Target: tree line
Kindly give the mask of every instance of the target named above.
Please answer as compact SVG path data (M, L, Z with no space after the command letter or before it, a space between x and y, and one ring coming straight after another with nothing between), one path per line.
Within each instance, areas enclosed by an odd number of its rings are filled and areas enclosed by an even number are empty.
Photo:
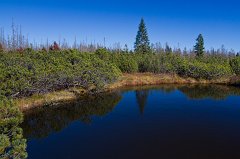
M73 49L77 50L81 52L94 52L100 48L105 48L109 51L114 52L122 52L122 51L131 53L138 52L147 53L145 52L159 53L164 52L168 53L171 52L176 53L187 54L196 53L196 50L200 51L200 54L205 53L210 54L226 54L230 56L235 56L235 55L239 56L238 51L237 53L232 49L228 51L223 45L218 49L213 48L209 50L205 50L204 45L204 40L202 34L199 35L197 39L197 44L193 47L195 48L187 50L186 46L183 50L178 47L173 47L175 48L170 47L168 43L163 45L159 42L155 43L150 43L148 36L147 29L143 18L142 17L139 27L134 45L134 50L129 49L127 44L122 46L119 42L113 44L107 47L105 43L105 37L104 42L100 43L96 43L94 40L89 43L87 39L78 43L76 36L73 43L74 44L69 44L67 40L64 38L57 41L52 42L47 39L45 41L40 43L35 41L30 42L28 34L27 36L22 33L22 27L12 22L11 29L11 34L6 36L5 32L3 27L0 28L0 50L8 52L11 51L16 51L20 52L24 50L30 48L34 50L47 50L47 51L55 49L56 50L60 49L63 50L69 49ZM202 42L203 48L198 48L197 49L199 43L199 47ZM199 49L202 49L202 53Z

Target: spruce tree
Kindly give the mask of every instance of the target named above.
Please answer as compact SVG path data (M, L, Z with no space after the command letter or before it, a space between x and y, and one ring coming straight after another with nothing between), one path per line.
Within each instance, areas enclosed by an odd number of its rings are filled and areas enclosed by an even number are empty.
M166 42L165 53L168 55L172 53L172 49Z
M140 53L144 53L142 54L149 53L151 49L150 48L150 44L149 40L146 26L143 18L142 18L140 23L139 25L139 29L137 33L136 40L134 47L135 48L135 52Z
M198 38L195 40L197 41L195 47L194 45L194 50L196 54L198 57L202 57L204 53L204 48L205 50L204 45L204 40L202 34L199 34Z

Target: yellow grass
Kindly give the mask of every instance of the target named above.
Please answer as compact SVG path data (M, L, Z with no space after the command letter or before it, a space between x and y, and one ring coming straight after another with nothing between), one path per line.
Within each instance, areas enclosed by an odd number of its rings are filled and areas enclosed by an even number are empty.
M228 78L215 80L210 80L212 81L206 80L198 80L191 78L183 78L175 74L162 74L144 73L137 73L135 74L123 74L123 76L115 83L108 85L106 88L111 90L114 89L126 86L138 86L149 85L168 84L208 84L212 83L217 84L224 84L229 83L229 79Z
M209 81L205 80L198 80L191 78L183 78L177 75L173 74L163 74L143 73L137 73L133 74L123 74L123 76L116 82L105 87L105 91L110 91L124 87L131 86L157 85L162 84L208 84L212 83L217 84L225 84L229 83L229 78L223 79L213 80ZM83 96L87 94L88 90L86 90L79 88L72 88L68 90L66 90L53 92L45 94L38 95L38 94L26 98L16 99L16 102L20 109L23 111L27 110L31 108L36 107L52 104L56 104L62 102L66 102L70 101L75 100L80 96Z

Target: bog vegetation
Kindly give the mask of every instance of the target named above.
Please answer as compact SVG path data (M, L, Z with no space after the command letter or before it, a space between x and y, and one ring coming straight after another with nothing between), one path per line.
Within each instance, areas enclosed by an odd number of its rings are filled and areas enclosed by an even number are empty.
M137 34L134 46L134 50L129 51L126 44L124 49L117 47L113 49L98 45L77 45L75 41L71 48L65 43L62 44L55 42L51 45L37 45L29 44L29 41L22 35L21 30L18 34L13 24L13 30L12 37L5 41L3 29L0 33L0 96L1 100L0 107L1 111L0 118L0 151L3 155L0 157L11 158L24 158L27 156L25 152L26 142L22 137L22 130L17 126L22 120L21 114L16 106L12 103L11 98L25 96L29 96L35 93L44 93L56 90L74 87L80 87L86 89L91 89L92 92L98 92L107 84L114 82L120 77L122 73L149 72L163 74L167 73L174 74L184 77L191 77L197 79L204 79L209 80L240 75L240 57L233 51L228 52L224 48L217 50L205 50L203 35L199 35L193 50L171 48L168 44L163 48L159 43L151 45L149 40L146 26L142 18Z
M193 54L185 54L170 52L164 52L154 53L154 52L142 54L143 53L127 53L129 52L114 53L105 49L97 49L96 52L90 53L86 53L75 50L39 51L35 51L31 49L26 49L21 54L17 52L4 52L0 53L0 83L1 95L9 97L22 96L28 96L37 93L43 93L51 91L73 87L81 87L85 89L92 87L98 92L105 85L116 81L121 75L121 73L148 72L159 73L166 73L177 74L184 77L190 77L198 79L202 79L211 80L240 74L240 57L229 57L228 55L218 54L206 54L202 57L199 57Z

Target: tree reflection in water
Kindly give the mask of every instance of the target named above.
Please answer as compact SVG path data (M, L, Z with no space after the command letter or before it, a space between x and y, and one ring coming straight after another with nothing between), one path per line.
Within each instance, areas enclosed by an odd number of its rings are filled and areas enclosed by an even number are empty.
M78 120L86 124L91 123L93 116L103 116L112 111L121 99L120 93L116 92L115 93L100 95L86 100L82 100L74 101L66 104L60 104L56 106L49 106L38 108L25 112L25 119L22 125L24 132L24 136L28 138L30 137L39 138L47 137L50 133L60 131L67 126L72 122Z
M163 85L159 86L151 86L133 87L130 89L135 90L136 96L137 101L139 108L141 114L144 114L144 110L147 103L148 96L151 91L160 91L165 93L169 93L173 92L177 90L181 92L185 95L190 99L208 99L206 98L217 100L223 100L232 95L240 95L240 89L237 87L233 87L222 85Z
M147 103L147 99L149 94L149 90L136 90L136 97L140 112L143 116L144 112L144 110Z
M240 95L240 89L237 87L233 87L221 85L192 85L188 86L180 86L177 88L189 98L192 99L204 99L208 98L216 100L221 100L225 99L229 96L234 95Z
M216 100L224 99L231 95L240 95L240 89L236 87L231 87L219 85L161 85L159 86L135 87L124 89L118 92L110 93L98 96L91 99L85 100L80 100L72 102L66 104L62 104L54 106L49 106L38 108L33 109L25 112L25 119L22 125L24 132L24 136L27 138L33 137L36 138L40 138L47 137L51 133L55 132L60 131L66 127L72 122L78 120L82 122L87 124L92 122L92 116L103 116L112 111L115 107L122 99L122 94L119 92L135 91L135 93L140 112L142 115L146 106L148 97L150 96L152 91L158 92L171 93L175 91L179 91L191 99L204 99L208 98Z

